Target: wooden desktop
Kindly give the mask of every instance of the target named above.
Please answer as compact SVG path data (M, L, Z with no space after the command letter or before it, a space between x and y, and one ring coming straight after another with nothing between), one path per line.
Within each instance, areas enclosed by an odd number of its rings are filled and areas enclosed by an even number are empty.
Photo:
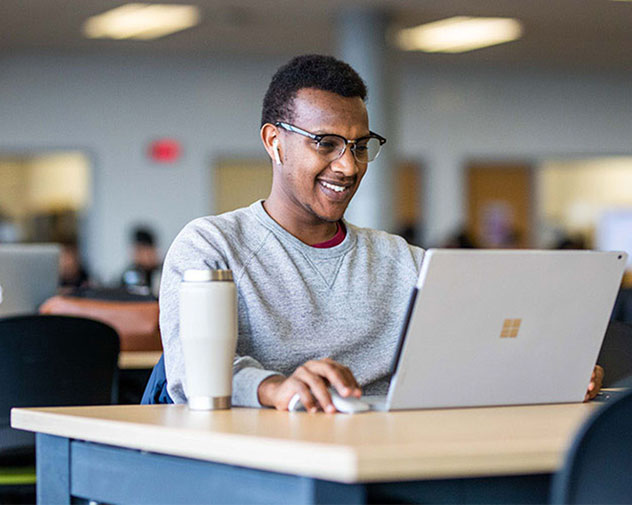
M69 503L72 495L104 502L124 503L225 502L358 503L402 498L404 492L414 501L429 500L435 502L499 501L510 502L545 501L550 476L559 466L576 430L594 409L596 404L560 404L552 405L410 411L348 415L290 413L264 409L235 408L225 411L195 412L182 405L119 406L13 409L12 427L38 432L38 503Z

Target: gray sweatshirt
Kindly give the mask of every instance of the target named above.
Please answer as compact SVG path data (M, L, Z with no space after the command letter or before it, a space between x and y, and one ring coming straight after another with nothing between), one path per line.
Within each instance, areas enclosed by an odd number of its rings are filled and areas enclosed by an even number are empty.
M160 291L160 326L163 343L169 394L176 403L186 402L183 355L179 336L178 291L183 272L187 269L218 268L232 269L238 292L239 336L233 370L233 406L260 406L256 389L264 379L275 374L289 375L306 361L328 357L349 367L366 394L382 394L387 392L391 371L391 365L412 289L417 279L423 255L422 249L408 245L404 239L384 232L356 227L345 222L347 233L342 244L326 249L312 248L287 232L270 217L259 200L248 207L220 215L199 218L186 225L173 242L165 258Z

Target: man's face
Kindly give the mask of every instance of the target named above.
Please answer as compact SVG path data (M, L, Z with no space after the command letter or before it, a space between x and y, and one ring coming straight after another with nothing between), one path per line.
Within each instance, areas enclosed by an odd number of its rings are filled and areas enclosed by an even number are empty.
M274 164L274 184L290 210L298 216L314 222L321 221L335 222L341 219L367 168L367 164L357 162L348 145L342 157L330 163L317 153L314 140L279 128L282 165ZM368 115L364 103L360 97L346 98L330 92L309 88L304 88L298 92L293 104L294 113L290 122L300 128L315 134L338 134L350 140L369 135Z
M158 265L158 261L157 252L155 247L147 244L135 244L133 252L133 260L135 265L149 270L154 268Z

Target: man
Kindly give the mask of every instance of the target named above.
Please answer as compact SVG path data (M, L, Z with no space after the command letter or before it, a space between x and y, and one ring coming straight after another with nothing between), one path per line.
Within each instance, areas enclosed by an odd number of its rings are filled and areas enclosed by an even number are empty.
M61 246L59 261L59 284L62 293L71 293L77 289L88 286L90 282L88 273L82 262L77 240L73 238L65 238L59 241Z
M158 284L161 269L155 237L153 232L149 227L139 226L132 230L130 237L132 249L132 263L123 273L121 279L122 285L131 288L144 288L148 295L150 293L157 294L154 290Z
M365 103L367 92L363 81L350 66L331 57L314 55L296 57L276 72L263 101L261 140L273 163L273 183L268 199L226 214L197 219L186 226L172 244L165 261L160 297L160 316L169 394L177 402L185 402L183 357L178 332L178 288L184 270L191 268L231 268L239 292L239 334L233 379L233 405L267 406L285 410L296 392L308 411L336 411L327 388L330 384L343 396L386 393L390 378L390 367L411 289L417 279L424 250L407 244L402 238L379 231L359 228L343 220L344 212L385 139L370 131Z

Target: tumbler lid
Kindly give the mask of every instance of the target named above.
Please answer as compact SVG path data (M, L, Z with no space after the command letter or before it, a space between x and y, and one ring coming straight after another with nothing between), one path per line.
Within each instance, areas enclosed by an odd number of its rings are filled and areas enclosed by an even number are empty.
M220 269L216 270L206 269L189 269L184 272L183 279L184 282L198 282L221 281L233 281L232 270L224 270Z

